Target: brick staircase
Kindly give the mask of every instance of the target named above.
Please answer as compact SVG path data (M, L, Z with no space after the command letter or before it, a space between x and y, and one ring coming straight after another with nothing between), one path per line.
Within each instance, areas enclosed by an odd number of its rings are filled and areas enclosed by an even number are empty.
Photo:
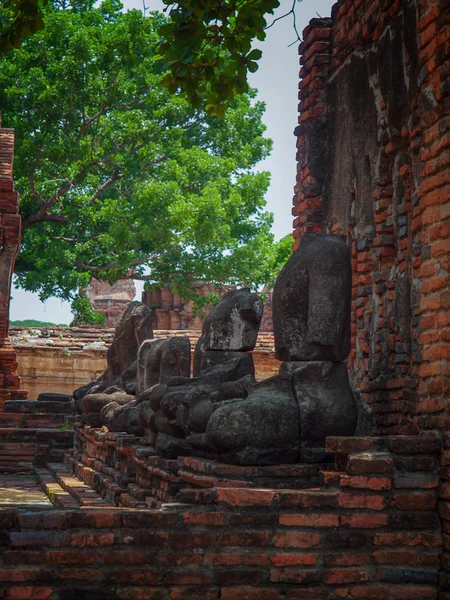
M112 505L108 501L104 499L89 486L85 482L81 481L63 464L59 463L47 463L45 467L37 468L36 472L39 483L42 489L50 500L57 508L70 509L82 507L83 508L104 508Z
M73 433L72 429L73 413L73 407L70 396L66 396L58 394L41 394L37 400L6 400L0 413L0 473L32 473L36 466L42 466L47 461L58 461L62 462L65 451L73 446Z

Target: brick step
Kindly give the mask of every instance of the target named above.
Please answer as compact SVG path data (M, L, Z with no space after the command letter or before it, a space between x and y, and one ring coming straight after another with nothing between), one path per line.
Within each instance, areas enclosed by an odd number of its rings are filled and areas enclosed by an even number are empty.
M4 413L15 413L28 414L33 413L48 414L73 415L75 411L73 403L68 402L50 401L24 400L6 400L4 404Z
M73 444L73 431L69 430L56 430L52 428L22 428L0 427L0 438L4 444L19 441L25 443L38 441L40 443L47 441L52 440L56 446L61 447L65 444L69 449ZM70 442L71 445L66 445Z
M0 474L33 474L34 470L33 460L27 460L26 457L17 457L13 463L3 460L0 455Z
M118 471L103 464L100 460L95 460L79 453L73 449L70 452L65 454L65 463L69 471L86 484L92 488L110 505L131 508L148 508L148 504L140 498L136 498L130 491L129 486L133 482L129 477L125 476Z
M136 448L134 458L136 465L136 481L137 487L129 486L131 494L135 496L144 495L145 501L150 508L160 508L161 505L168 502L175 501L178 493L181 489L190 485L181 479L178 474L180 464L178 460L168 459L158 456L145 456L147 448Z
M57 429L71 425L73 419L72 415L44 413L28 413L30 414L7 412L0 412L0 428L42 429Z
M101 506L101 507L110 506L110 503L105 500L89 486L78 478L62 463L47 463L47 469L49 474L53 479L71 498L78 506L82 507L91 508Z
M244 466L220 463L212 460L190 457L179 457L177 475L184 483L184 487L212 488L219 487L240 488L293 489L299 490L322 487L324 480L324 473L330 468L331 464L311 464L307 463L260 466ZM161 459L155 457L148 460L149 464Z
M55 480L51 472L44 468L37 468L35 472L36 472L39 482L41 488L52 503L58 508L70 509L77 508L81 505L72 497L70 493L63 489Z
M59 431L55 429L32 429L0 428L0 473L33 473L35 466L41 467L46 461L63 462L64 452L73 445L73 431Z
M48 392L40 393L37 399L38 402L60 402L69 403L73 401L73 399L71 395L59 393Z

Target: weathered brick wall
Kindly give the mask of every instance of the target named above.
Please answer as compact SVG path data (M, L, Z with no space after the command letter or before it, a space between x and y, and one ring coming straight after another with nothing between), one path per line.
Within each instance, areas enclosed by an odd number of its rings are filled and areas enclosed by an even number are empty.
M92 306L93 310L105 316L105 321L104 326L110 328L115 328L122 313L129 302L133 301L136 295L136 289L133 280L129 279L121 279L111 285L109 282L105 282L93 279L85 291L86 295Z
M321 489L307 490L237 488L223 481L220 488L189 489L181 492L178 504L166 505L165 510L140 510L123 508L40 511L3 510L0 514L0 595L10 599L68 600L72 598L182 600L320 600L343 598L350 600L437 600L441 539L437 513L438 477L428 472L435 467L441 440L432 437L396 438L330 438L329 449L336 452L341 470L326 471ZM227 466L232 479L238 479L242 467ZM439 597L444 600L448 597L442 591Z
M21 239L21 219L19 213L19 196L14 190L12 174L14 147L14 130L0 128L0 281L0 411L6 399L21 399L26 398L28 392L20 389L20 380L17 374L17 367L16 352L8 340L9 320L9 310L11 281L16 257L19 250Z
M297 129L298 175L294 201L294 234L297 245L304 232L326 231L345 235L352 250L353 282L352 347L349 365L354 386L361 389L363 397L374 408L374 434L414 433L419 430L450 429L447 398L450 387L450 277L450 8L448 0L341 0L333 7L332 19L313 19L305 31L301 48L300 115Z

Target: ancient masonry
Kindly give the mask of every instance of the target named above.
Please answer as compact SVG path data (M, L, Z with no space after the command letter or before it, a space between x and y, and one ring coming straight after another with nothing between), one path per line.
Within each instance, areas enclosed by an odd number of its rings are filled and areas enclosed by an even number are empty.
M153 330L168 330L173 331L184 330L201 331L203 319L199 316L193 314L193 301L185 302L167 286L142 292L142 302L152 308L153 314ZM121 279L112 285L107 282L92 280L91 284L86 288L86 294L94 310L106 316L105 328L114 328L126 304L134 299L136 292L133 280ZM273 331L272 312L272 291L264 290L265 303L261 331L268 332ZM208 286L202 286L198 288L198 294L207 295L211 291ZM222 295L226 292L229 288L223 288Z
M17 374L17 366L16 353L8 338L9 320L9 305L11 282L15 259L19 249L21 238L21 219L19 215L19 196L14 190L12 175L14 148L14 130L1 128L0 133L0 271L0 410L2 410L5 400L11 399L15 400L27 398L27 391L20 389L20 380Z
M92 280L90 284L86 289L86 295L91 303L93 310L104 315L106 319L105 324L106 328L115 327L122 312L128 303L134 299L136 292L135 285L131 279L121 279L112 285L108 282L103 282L96 280Z
M297 129L298 173L293 209L296 245L305 232L326 231L345 235L352 249L353 275L352 344L350 367L353 382L374 410L374 434L416 433L420 431L449 430L450 350L450 10L448 0L342 0L334 6L331 19L313 19L305 32L301 48L300 115Z
M447 402L449 387L450 294L448 290L450 240L450 89L450 6L447 0L340 0L334 8L332 19L314 19L304 33L302 53L301 109L298 142L299 173L294 206L296 244L306 232L344 233L352 252L353 287L350 368L353 384L373 411L372 435L326 438L326 450L334 461L242 466L189 456L160 457L136 435L75 424L73 434L76 445L65 456L65 465L57 461L64 444L44 450L52 462L44 469L41 456L35 473L56 506L33 510L28 506L0 507L0 596L10 600L128 599L136 600L450 600L450 432ZM312 325L317 336L336 331L317 318ZM32 404L16 400L16 410L29 411ZM134 383L126 366L128 385Z
M17 356L19 375L23 386L28 392L28 396L33 399L50 390L57 393L68 394L88 381L97 379L106 368L106 356L107 350L112 341L114 330L109 328L81 327L26 328L13 326L10 330L10 339ZM257 344L252 354L255 366L256 378L260 380L269 377L278 371L279 363L275 358L273 332L259 332ZM170 336L189 336L193 352L201 332L189 330L178 331L166 330L158 330L154 332L156 338L164 338Z

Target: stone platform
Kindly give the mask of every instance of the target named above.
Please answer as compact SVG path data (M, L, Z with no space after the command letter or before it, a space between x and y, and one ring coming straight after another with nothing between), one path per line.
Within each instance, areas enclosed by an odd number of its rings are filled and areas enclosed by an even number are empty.
M376 600L449 600L438 588L442 543L437 504L439 493L438 463L442 440L433 436L382 438L328 438L327 450L336 455L336 465L322 472L323 482L310 489L261 488L230 484L239 472L210 461L182 458L169 465L141 452L139 460L161 482L170 471L183 486L171 503L156 499L159 509L129 507L133 489L142 491L145 504L154 490L138 485L138 470L131 465L140 452L132 438L103 432L76 426L77 448L67 455L68 465L78 465L79 474L94 482L106 482L101 495L60 464L50 464L38 472L42 484L59 509L19 511L7 508L0 510L5 550L0 567L0 597L3 590L8 598L87 598L89 593L102 600L120 599L197 600ZM182 470L214 477L227 485L195 486L181 478ZM297 476L302 465L284 465L277 472ZM260 467L245 473L256 478L276 472ZM86 455L88 445L96 450L97 458ZM441 511L446 519L447 502L441 502Z

